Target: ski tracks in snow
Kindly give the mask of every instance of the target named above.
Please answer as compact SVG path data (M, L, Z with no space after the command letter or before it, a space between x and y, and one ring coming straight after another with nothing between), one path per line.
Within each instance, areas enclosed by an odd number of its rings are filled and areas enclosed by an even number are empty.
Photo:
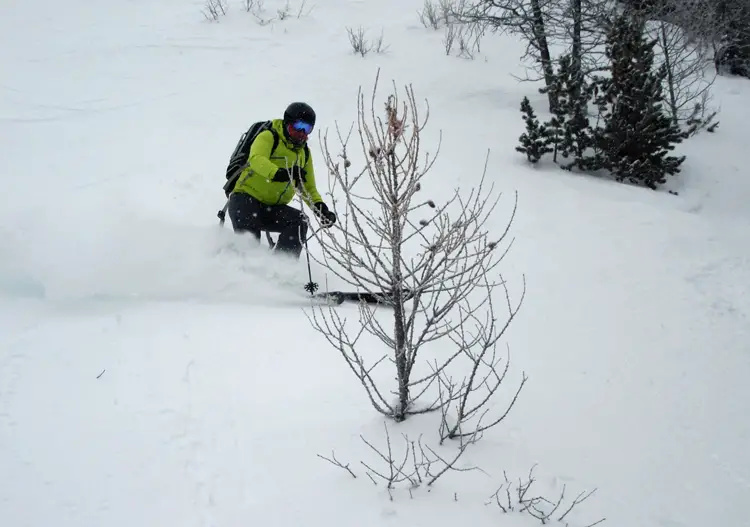
M16 312L11 311L11 307L0 306L1 319L8 322L0 325L0 420L5 422L8 430L13 427L14 423L10 409L11 401L22 378L22 372L28 360L28 353L23 347L23 340L41 324L37 319L32 318L31 321L17 320L19 306L15 305ZM8 448L10 445L4 445L3 435L0 435L0 449Z
M748 280L750 273L750 258L734 255L715 260L703 266L698 273L689 278L696 288L710 303L708 307L711 313L718 317L728 316L738 318L750 327L750 289Z
M214 395L217 391L221 393L222 380L212 372L210 361L217 358L208 355L216 350L205 348L200 350L196 349L188 357L180 382L184 399L179 412L179 428L173 438L174 444L178 448L185 479L190 492L189 498L196 517L196 524L202 527L230 524L236 518L227 518L226 514L240 514L255 504L248 485L247 475L243 472L247 466L243 447L241 443L241 431L235 418L237 407L231 395Z
M214 505L214 496L212 490L211 476L207 474L206 466L205 447L204 441L201 437L201 429L200 422L195 414L195 400L191 384L192 373L196 366L195 359L191 359L186 366L182 381L186 390L186 404L184 408L183 418L182 449L186 456L184 464L186 475L191 482L193 490L193 502L197 508L200 515L200 525L213 526L211 510Z

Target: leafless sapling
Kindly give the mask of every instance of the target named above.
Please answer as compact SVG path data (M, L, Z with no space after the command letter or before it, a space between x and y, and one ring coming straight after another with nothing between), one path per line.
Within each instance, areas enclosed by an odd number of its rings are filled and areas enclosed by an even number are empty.
M664 65L666 69L664 88L666 108L675 124L690 127L696 131L710 124L716 112L710 113L711 89L717 73L711 71L711 48L705 39L715 31L708 25L713 24L711 14L714 8L707 0L695 0L688 2L672 0L652 9L649 14L650 21L645 24L645 30L651 39L656 40L656 66Z
M493 196L485 181L486 165L477 186L465 196L457 189L440 205L431 199L418 198L426 176L435 162L435 156L422 155L421 134L429 117L422 118L411 87L406 87L406 100L401 104L395 89L387 98L383 118L376 111L377 77L368 111L361 88L358 94L358 127L363 167L356 171L347 148L352 131L345 137L337 127L342 150L337 158L331 154L327 136L322 141L333 194L340 197L332 203L339 220L336 228L320 231L316 234L323 256L312 256L325 265L342 280L361 291L382 297L388 309L362 303L359 307L359 322L353 331L338 309L316 308L310 318L311 322L341 354L366 391L370 401L377 411L398 421L413 415L438 410L444 402L435 388L440 377L457 358L468 352L459 342L465 325L479 319L497 280L491 277L510 246L504 244L516 211L496 236L491 235L486 226L501 195ZM395 365L396 388L387 392L374 372L386 360ZM389 351L371 360L362 337L369 333ZM432 349L429 362L418 363L419 352L439 340L454 345Z

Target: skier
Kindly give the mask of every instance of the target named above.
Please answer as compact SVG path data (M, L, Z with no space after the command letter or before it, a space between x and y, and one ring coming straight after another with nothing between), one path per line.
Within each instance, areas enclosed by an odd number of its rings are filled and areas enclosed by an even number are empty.
M235 232L249 232L259 241L261 230L280 234L275 249L299 259L308 228L306 218L302 211L289 205L297 193L312 210L324 228L330 228L336 221L336 216L323 201L316 187L312 158L306 145L316 121L316 114L310 106L303 102L294 102L287 107L282 118L272 120L272 130L261 131L252 143L246 165L229 197L228 212ZM274 150L274 131L279 140Z

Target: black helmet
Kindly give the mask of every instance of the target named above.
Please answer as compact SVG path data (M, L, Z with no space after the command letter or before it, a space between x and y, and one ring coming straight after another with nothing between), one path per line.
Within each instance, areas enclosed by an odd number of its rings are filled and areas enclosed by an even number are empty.
M313 126L315 125L316 115L311 106L303 102L292 102L286 109L284 113L284 121L285 125L300 120L305 122Z
M311 133L315 124L316 116L315 112L308 104L301 102L294 102L288 106L284 113L283 126L285 138L294 145L298 147L306 143L308 135Z

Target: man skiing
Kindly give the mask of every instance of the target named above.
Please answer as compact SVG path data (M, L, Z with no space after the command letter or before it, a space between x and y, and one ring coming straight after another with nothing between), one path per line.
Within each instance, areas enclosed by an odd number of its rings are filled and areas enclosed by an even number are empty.
M307 140L315 125L316 113L307 103L295 102L287 107L282 119L271 120L271 129L260 132L251 145L248 158L229 197L228 212L235 232L251 232L259 241L261 230L280 234L275 249L299 258L307 232L307 221L302 211L289 205L297 192L305 203L312 209L324 229L336 223L336 216L323 201L316 187L313 164L307 144Z

